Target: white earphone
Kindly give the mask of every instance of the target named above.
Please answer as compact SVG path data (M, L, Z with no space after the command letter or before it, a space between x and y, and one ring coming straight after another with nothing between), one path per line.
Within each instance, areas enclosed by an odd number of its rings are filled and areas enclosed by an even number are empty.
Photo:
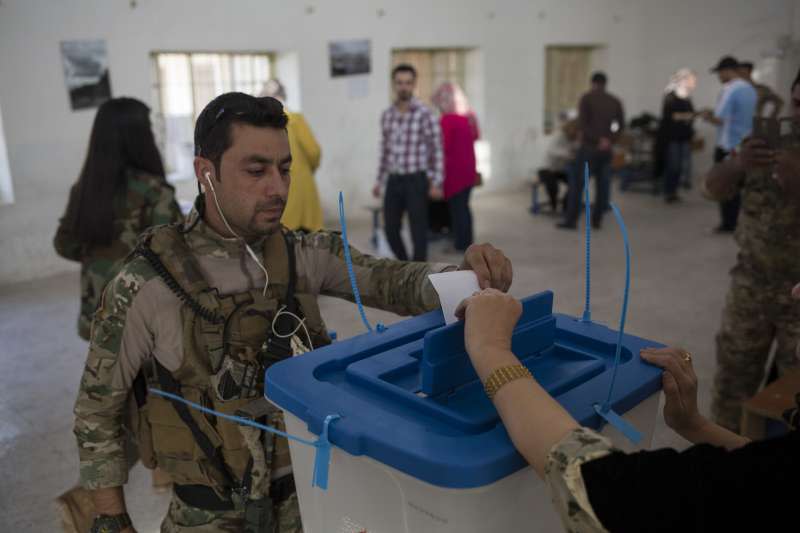
M205 171L203 174L211 191L214 202L221 219L225 226L232 235L243 242L246 250L250 256L260 269L265 275L265 284L263 290L263 294L266 295L267 289L269 282L269 276L268 272L261 261L246 241L238 234L234 230L228 222L218 200L213 184L210 171Z
M212 192L215 192L211 177L211 175L209 171L205 171L204 176Z

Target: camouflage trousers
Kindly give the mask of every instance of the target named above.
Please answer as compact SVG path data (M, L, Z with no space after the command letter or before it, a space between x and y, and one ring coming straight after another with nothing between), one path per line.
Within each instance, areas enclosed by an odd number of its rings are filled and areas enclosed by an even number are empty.
M734 431L740 431L741 404L755 394L764 377L765 367L773 341L777 344L775 363L780 374L798 364L797 351L800 334L800 304L792 298L790 293L793 286L800 278L793 275L767 275L741 262L731 271L732 280L722 318L722 326L716 338L717 348L717 367L712 390L712 416L716 422Z
M161 526L161 533L240 533L244 528L243 513L238 511L210 511L189 506L173 494L167 514ZM276 506L274 514L275 523L264 531L271 533L303 533L297 496L296 492Z

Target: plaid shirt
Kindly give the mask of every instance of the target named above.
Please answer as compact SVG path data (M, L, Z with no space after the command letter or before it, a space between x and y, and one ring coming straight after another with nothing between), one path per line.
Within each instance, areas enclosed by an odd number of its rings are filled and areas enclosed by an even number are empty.
M378 179L378 183L385 183L390 174L407 174L424 171L435 186L441 187L443 180L443 163L441 133L438 121L430 109L413 98L406 113L402 113L393 105L383 113L381 118L382 140L382 149Z

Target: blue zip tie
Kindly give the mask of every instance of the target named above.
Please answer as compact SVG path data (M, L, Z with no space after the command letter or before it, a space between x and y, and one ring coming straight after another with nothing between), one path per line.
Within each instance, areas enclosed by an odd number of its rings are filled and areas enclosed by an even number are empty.
M343 192L339 191L339 213L340 223L344 245L345 260L351 285L353 291L354 299L359 311L361 319L363 323L369 332L374 331L366 316L357 285L352 263L352 261L347 233L346 221L344 213L344 207ZM387 328L382 324L378 322L377 327L378 333L382 333Z
M585 208L586 243L585 258L586 263L585 268L585 306L582 318L582 322L591 322L590 298L591 278L591 240L590 217L589 182L589 166L587 161L584 168L584 186Z
M622 233L625 250L626 266L626 277L620 321L611 380L606 401L602 406L596 405L594 407L596 412L636 445L641 439L642 435L638 431L611 408L611 400L621 356L621 352L628 305L631 274L630 246L627 230L622 216L617 206L611 202L612 210Z
M626 437L630 441L635 444L638 444L642 438L642 434L631 424L610 408L604 411L602 407L596 404L595 404L594 408L598 415L599 415Z
M331 444L328 437L329 425L341 416L337 414L328 415L325 420L322 433L316 441L309 440L286 433L273 427L258 423L249 419L219 412L196 403L177 395L153 388L148 388L149 392L168 399L182 403L201 412L231 421L238 424L257 428L315 448L314 474L312 480L312 486L316 486L323 490L327 490L328 471L331 452Z
M323 426L323 430L319 438L316 442L316 449L312 481L312 487L318 487L322 490L327 490L328 484L328 477L331 452L331 444L328 437L330 424L336 419L340 418L340 415L328 415L325 420Z

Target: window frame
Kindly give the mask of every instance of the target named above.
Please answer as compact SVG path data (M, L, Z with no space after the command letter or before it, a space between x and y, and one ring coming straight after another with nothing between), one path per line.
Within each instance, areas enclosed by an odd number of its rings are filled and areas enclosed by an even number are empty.
M228 71L231 87L235 86L236 80L234 62L234 58L245 56L253 56L265 58L269 66L269 75L267 79L274 77L277 56L275 52L267 50L225 50L221 51L205 50L182 50L161 49L153 50L149 53L152 75L151 90L153 94L152 101L156 104L152 110L155 120L154 127L157 131L157 136L167 169L168 178L175 183L191 180L189 176L181 176L169 167L167 148L166 119L163 89L165 85L165 81L162 77L159 61L160 56L169 55L185 56L188 64L188 79L191 96L191 116L192 124L196 123L197 118L202 109L198 109L197 101L195 71L193 67L193 56L215 56L227 58Z

